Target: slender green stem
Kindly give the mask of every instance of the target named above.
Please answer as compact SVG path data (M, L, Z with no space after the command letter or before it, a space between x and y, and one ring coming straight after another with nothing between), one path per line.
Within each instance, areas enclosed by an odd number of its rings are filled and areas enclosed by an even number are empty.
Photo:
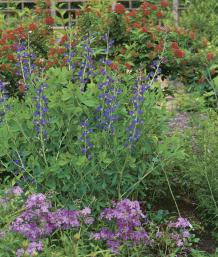
M26 86L26 81L24 73L23 65L22 58L20 58L21 71L24 83Z
M121 190L121 186L123 178L123 173L126 167L128 156L126 156L123 166L120 171L119 173L119 177L118 192L118 197L120 201L122 199Z
M40 133L39 137L40 136L39 138L40 140L42 153L44 161L47 167L48 167L48 164L46 156L45 149L44 139L42 125L40 125ZM40 110L40 120L42 120L42 113ZM40 106L42 105L41 96L40 98Z
M146 172L144 176L143 176L134 184L125 192L121 195L121 198L128 193L130 193L132 190L133 189L139 184L150 174L151 174L154 169L153 166L147 173Z
M162 170L164 173L168 186L169 189L175 205L179 216L181 217L181 214L177 203L171 187L168 176L165 169L164 170L163 165L161 165L162 169Z

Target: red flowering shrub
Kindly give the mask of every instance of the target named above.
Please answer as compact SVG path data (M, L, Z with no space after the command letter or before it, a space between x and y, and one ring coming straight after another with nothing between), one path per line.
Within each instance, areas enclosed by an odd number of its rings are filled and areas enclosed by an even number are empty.
M171 43L171 48L174 49L178 49L179 48L178 43L174 41L174 42Z
M198 81L202 74L207 64L205 60L211 61L214 60L212 56L207 56L208 51L204 48L208 45L207 38L202 38L193 30L190 31L180 27L175 27L173 18L170 22L172 15L170 7L170 2L167 0L160 0L159 5L155 5L149 1L144 1L137 10L127 11L122 4L116 4L113 9L107 7L106 11L101 12L101 17L96 16L96 10L92 5L92 10L88 17L84 12L78 20L88 19L93 28L94 33L101 30L102 34L107 32L109 27L110 34L110 38L115 40L113 48L113 53L116 60L120 60L122 65L125 67L127 63L133 63L132 69L136 68L140 64L148 66L150 62L163 54L167 61L162 66L163 73L167 76L177 77L187 83ZM87 31L87 21L82 27L80 21L78 29L81 33L83 30ZM127 46L124 53L123 45ZM168 24L167 26L163 24Z
M140 63L146 67L154 60L163 54L167 61L162 68L164 75L178 76L185 81L199 81L205 68L205 65L211 64L215 59L215 54L205 48L209 45L206 38L202 38L194 31L189 31L179 27L175 27L172 22L170 26L169 18L171 11L169 7L169 1L165 0L160 0L159 5L144 1L137 10L128 11L122 4L118 3L111 7L100 9L91 4L81 9L78 19L78 27L75 28L77 37L81 37L87 33L98 33L100 37L109 31L111 39L115 41L111 50L115 61L111 65L111 69L115 70L122 66L131 69L137 68ZM40 17L38 21L34 18L23 24L21 24L15 28L0 31L0 50L1 69L0 74L8 80L20 79L16 75L16 44L19 42L26 42L30 40L34 51L37 55L36 64L44 68L48 68L54 66L62 66L66 65L66 59L64 46L68 39L67 35L63 35L59 41L59 46L55 45L55 39L50 26L54 24L54 20L47 8L50 5L50 1L46 1L34 10ZM98 48L103 41L99 40ZM43 9L43 4L47 7Z
M48 52L50 40L53 36L52 29L46 25L52 25L54 21L52 17L49 17L39 4L34 11L39 12L37 16L31 15L31 17L26 17L21 24L19 21L17 26L12 24L11 26L5 26L3 23L3 28L0 33L0 79L6 81L10 82L10 93L17 93L17 89L20 93L22 91L18 83L22 77L17 73L17 68L19 64L17 57L19 45L23 44L27 45L31 45L32 50L36 55L36 66L37 64L37 58L46 60L48 57ZM63 55L62 50L58 53ZM48 2L45 3L48 4Z

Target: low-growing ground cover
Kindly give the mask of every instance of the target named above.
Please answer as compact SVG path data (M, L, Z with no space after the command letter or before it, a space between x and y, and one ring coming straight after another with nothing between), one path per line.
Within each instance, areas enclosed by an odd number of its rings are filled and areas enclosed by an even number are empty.
M2 26L0 43L1 47L0 96L0 178L2 182L0 204L0 256L116 256L206 256L206 240L200 240L207 235L212 242L211 253L215 255L217 232L217 127L217 79L215 45L210 45L206 51L198 34L172 26L169 1L161 1L159 6L146 0L137 11L127 11L123 5L118 3L112 6L105 2L86 5L82 10L76 26L57 33L51 26L54 21L50 13L39 3L35 11L40 18L25 16L26 21L17 27L12 19L9 29ZM176 87L177 81L169 82L173 85L163 87L162 79L167 76L171 79L181 80L191 84L184 89ZM196 81L203 82L199 89L194 88ZM187 206L195 211L189 213Z

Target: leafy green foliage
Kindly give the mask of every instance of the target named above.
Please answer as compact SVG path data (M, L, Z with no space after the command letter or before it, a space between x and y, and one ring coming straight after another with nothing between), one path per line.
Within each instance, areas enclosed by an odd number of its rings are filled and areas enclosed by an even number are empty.
M197 201L201 215L203 216L205 221L207 220L208 224L213 223L214 227L212 228L217 231L217 216L218 212L217 205L218 200L217 181L218 174L217 173L217 114L213 111L209 111L201 114L197 113L192 115L192 129L186 133L185 139L185 143L187 150L188 156L185 163L184 172L184 182L190 191L190 193L194 198Z
M151 190L150 181L142 179L149 170L154 179L153 184L157 177L161 177L159 164L162 158L154 159L159 150L159 141L163 139L165 128L164 110L158 108L156 92L146 92L143 118L144 122L141 139L135 146L137 150L131 151L124 146L127 137L126 132L130 118L125 107L130 104L128 95L131 95L131 88L124 83L119 85L125 93L120 99L120 107L118 111L120 118L116 125L116 131L115 135L97 129L94 120L95 109L99 105L97 85L93 82L88 85L87 89L83 94L77 85L70 82L71 73L67 69L51 68L48 72L48 88L45 94L49 102L48 107L49 111L48 115L49 125L48 130L49 138L45 143L45 156L43 152L42 143L36 138L33 123L34 104L32 100L35 92L31 88L22 102L12 97L9 102L12 111L8 112L5 118L5 123L0 127L1 143L0 150L2 161L7 170L15 175L15 169L18 169L17 180L28 176L31 181L34 177L36 187L40 190L50 190L58 192L63 201L69 201L66 199L80 199L86 202L95 202L98 198L98 204L104 204L105 199L115 199L124 194L145 196L147 189ZM94 145L91 161L88 157L81 154L81 144L79 140L81 133L80 122L88 118L91 122L90 126L95 132L90 136ZM13 163L14 158L21 162L16 168ZM20 110L18 113L13 110Z
M218 8L218 4L216 0L210 0L206 1L202 0L194 0L190 1L187 2L190 2L186 4L186 8L187 8L182 14L180 21L182 26L187 27L185 28L191 29L199 33L203 36L207 38L211 41L214 41L217 46L218 42L217 33L218 19L217 14Z

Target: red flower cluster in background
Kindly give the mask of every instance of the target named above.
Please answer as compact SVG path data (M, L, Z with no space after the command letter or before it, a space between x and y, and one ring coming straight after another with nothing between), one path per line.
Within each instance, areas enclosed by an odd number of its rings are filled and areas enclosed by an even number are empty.
M214 57L213 53L209 52L207 55L207 59L208 61L212 61L214 58Z
M125 6L119 3L118 2L115 6L114 11L118 14L124 14L126 10Z
M157 5L153 4L150 4L150 9L154 11L156 11L158 9Z
M141 9L145 10L150 6L150 2L149 4L146 0L145 2L143 2L140 6Z
M130 63L127 62L124 64L127 69L130 70L132 66Z
M163 8L165 8L169 7L170 4L169 3L167 0L163 0L160 2L160 6Z
M171 42L171 48L174 49L178 49L179 48L178 43L174 41L175 42Z
M62 37L60 41L60 44L63 45L67 42L68 37L69 36L66 35L62 36Z
M118 70L118 64L113 62L114 63L112 63L109 65L112 71L113 70Z
M185 52L179 48L179 46L177 42L173 41L172 43L171 41L171 49L174 54L175 57L180 58L184 58L185 56Z
M54 18L50 16L49 16L44 19L46 20L44 20L46 25L53 25L54 23Z
M47 7L51 7L51 0L45 0L45 3Z
M194 40L196 36L195 33L196 32L191 31L190 30L189 35L192 40Z
M140 24L138 22L134 22L133 25L134 28L140 28Z
M183 50L179 49L174 49L174 53L175 57L180 58L184 58L185 56L185 52Z
M159 53L161 53L163 50L163 42L161 42L157 45L156 46L155 50Z
M15 61L15 58L13 54L8 54L7 57L8 61Z
M132 17L136 17L137 13L138 12L134 9L130 11L128 15L128 16Z
M30 23L28 27L30 32L31 30L32 32L36 30L38 27L36 23L31 23L31 25Z
M163 18L164 15L162 11L160 11L156 13L157 18L159 19Z
M148 31L146 27L142 27L141 30L141 32L145 33L149 32Z

